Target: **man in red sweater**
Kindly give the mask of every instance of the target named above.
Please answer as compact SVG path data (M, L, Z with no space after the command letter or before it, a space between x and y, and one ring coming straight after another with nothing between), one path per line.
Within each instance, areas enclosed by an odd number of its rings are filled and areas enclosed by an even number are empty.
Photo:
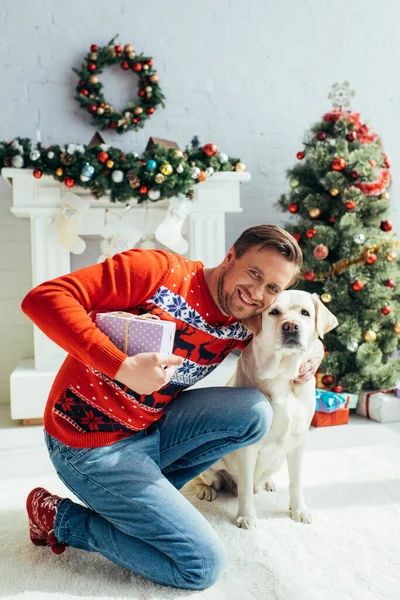
M61 480L83 504L53 495L43 488L34 488L27 498L30 534L33 544L50 546L55 553L62 553L67 545L100 553L114 562L154 582L184 589L203 589L215 583L226 564L226 554L222 543L207 521L179 491L185 484L229 452L254 443L265 435L270 426L272 411L264 396L258 390L226 387L203 388L184 391L212 371L234 349L242 350L251 339L250 323L274 302L278 294L296 280L302 266L302 252L292 236L276 226L261 225L246 230L233 245L220 265L210 268L167 251L132 249L97 264L41 284L28 293L20 306L26 315L50 338L69 353L53 382L44 413L44 434L50 457ZM173 354L144 353L129 357L95 326L96 313L115 310L139 314L150 313L177 323ZM320 342L312 360L301 368L298 381L306 381L314 374L323 356L323 348Z

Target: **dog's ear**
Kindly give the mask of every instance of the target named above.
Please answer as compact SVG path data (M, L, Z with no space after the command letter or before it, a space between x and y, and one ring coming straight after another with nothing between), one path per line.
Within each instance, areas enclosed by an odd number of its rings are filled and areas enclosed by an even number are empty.
M257 314L250 317L248 317L242 320L243 325L248 329L254 333L254 336L257 336L260 332L262 328L262 318L261 314Z
M322 302L317 294L313 292L312 297L315 308L315 315L316 329L319 337L323 339L325 333L330 331L335 328L338 324L338 320L333 314Z

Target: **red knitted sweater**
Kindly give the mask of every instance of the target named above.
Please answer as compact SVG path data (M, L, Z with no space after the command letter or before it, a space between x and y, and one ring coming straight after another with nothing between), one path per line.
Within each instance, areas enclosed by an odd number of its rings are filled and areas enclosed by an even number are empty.
M165 406L183 390L210 373L235 348L243 349L251 339L251 333L241 323L223 315L213 300L205 281L202 262L189 260L166 251L134 249L118 254L102 262L43 283L31 290L22 301L21 309L48 337L69 353L55 378L47 400L44 415L44 429L61 442L72 447L92 447L108 445L144 429L161 418ZM126 356L95 324L96 313L116 310L140 314L149 312L176 323L174 354L186 358L167 385L150 395L140 395L117 381L115 377Z

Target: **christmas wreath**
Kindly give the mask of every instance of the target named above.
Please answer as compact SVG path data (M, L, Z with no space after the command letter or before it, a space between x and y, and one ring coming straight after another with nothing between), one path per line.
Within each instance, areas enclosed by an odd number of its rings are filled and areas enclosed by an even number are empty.
M123 49L120 45L114 45L115 37L104 47L93 44L90 49L80 70L72 69L79 76L79 82L76 88L76 98L82 108L86 109L92 116L92 120L95 125L101 125L103 129L110 128L120 134L143 127L146 120L150 118L160 104L164 107L164 96L158 83L159 79L157 72L154 70L152 58L141 54L137 54L131 44L126 44ZM103 86L98 77L105 68L117 64L125 71L132 71L139 76L139 83L138 100L128 103L127 107L121 111L113 107L105 98L103 94Z

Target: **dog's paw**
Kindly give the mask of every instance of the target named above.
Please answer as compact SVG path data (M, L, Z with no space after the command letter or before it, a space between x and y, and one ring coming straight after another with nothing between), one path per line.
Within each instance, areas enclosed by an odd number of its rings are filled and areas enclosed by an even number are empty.
M244 529L252 529L256 527L257 527L257 519L254 515L254 517L242 516L238 515L236 518L236 523L237 527Z
M265 482L264 487L265 491L270 492L275 492L276 490L275 484L274 484L273 480L270 479Z
M218 495L218 492L211 486L209 486L205 484L197 484L193 486L196 492L197 497L202 500L206 500L210 502L216 499Z
M294 510L290 508L289 510L291 519L297 522L300 522L306 524L310 524L312 523L312 519L311 514L308 510Z

